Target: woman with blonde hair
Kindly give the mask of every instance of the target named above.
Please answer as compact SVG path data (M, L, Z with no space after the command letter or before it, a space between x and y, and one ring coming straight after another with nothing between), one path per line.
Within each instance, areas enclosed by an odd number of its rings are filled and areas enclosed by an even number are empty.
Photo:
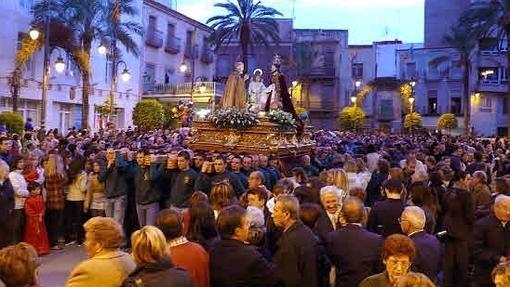
M231 205L235 203L235 193L233 187L227 182L218 182L213 184L210 195L210 200L211 206L214 211L215 219L217 218L219 213L223 208Z
M64 188L67 181L66 175L63 169L63 164L58 164L61 159L59 155L55 154L49 154L48 157L43 159L42 162L44 170L44 188L46 191L46 225L48 228L48 235L51 249L56 250L62 249L61 245L64 243L64 213L65 201Z
M351 187L357 185L358 179L357 170L356 161L352 159L346 161L343 167L344 170L347 176L350 188Z
M38 286L38 257L36 250L28 243L22 242L5 248L0 250L0 286L2 282L7 287L14 286L33 287Z
M132 234L131 238L132 248L132 256L138 268L126 279L122 286L127 287L134 287L138 286L151 287L165 286L186 287L190 287L194 286L193 280L187 272L183 269L175 268L171 261L165 236L161 230L153 226L147 225Z
M336 187L341 190L341 194L342 194L341 198L342 202L345 198L349 190L350 190L349 185L347 174L343 169L339 169L335 168L328 171L327 185L332 185Z
M88 259L82 262L72 271L65 287L86 287L91 286L114 287L120 286L122 283L137 266L129 254L119 250L124 238L122 226L112 218L104 217L95 217L88 220L83 226L85 230L85 239L84 246Z

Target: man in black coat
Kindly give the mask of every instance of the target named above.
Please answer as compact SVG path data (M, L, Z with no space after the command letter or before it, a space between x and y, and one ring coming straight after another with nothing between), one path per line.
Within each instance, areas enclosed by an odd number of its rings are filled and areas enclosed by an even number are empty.
M311 230L299 221L299 202L293 195L280 195L277 199L272 216L275 225L283 230L283 234L279 239L277 243L278 247L274 255L273 260L277 267L278 286L293 287L318 287L319 280L318 276L319 270L319 249L317 240Z
M215 243L209 252L210 260L211 287L268 287L275 286L276 281L274 266L267 261L254 247L245 244L248 238L249 223L244 209L238 206L230 206L223 209L219 214L217 221L218 233L220 234L221 240Z
M387 197L387 199L383 201L377 202L373 206L368 218L367 225L368 230L382 235L385 237L396 233L401 234L402 232L398 221L405 206L404 202L401 198L401 194L403 189L403 185L401 181L397 179L391 179L386 181L383 187Z
M231 171L226 170L226 165L225 160L222 156L218 156L214 161L214 169L216 173L211 179L212 184L219 182L228 182L233 188L237 196L244 195L245 189L240 180L238 176L234 175Z
M433 282L437 283L437 277L440 271L441 263L441 244L436 237L425 232L426 218L424 211L420 207L414 206L407 206L403 212L400 220L402 231L413 240L416 250L416 256L412 264L412 270L427 275Z
M503 195L496 197L493 213L486 217L479 220L475 225L473 235L473 243L472 254L474 259L475 267L474 280L478 286L494 286L491 282L491 273L494 267L500 263L508 263L510 259L510 223L510 197Z
M0 174L3 177L2 182L0 185L0 249L12 244L13 242L13 223L12 212L14 208L14 193L13 188L10 182L8 176L9 172L9 168L5 163L0 163Z
M383 238L379 235L368 231L362 227L361 223L363 219L364 211L363 203L358 198L348 198L344 202L342 209L343 215L347 225L344 227L332 232L328 235L327 246L328 255L333 264L336 268L336 287L357 287L360 282L365 278L378 273L383 270L381 265L380 254Z

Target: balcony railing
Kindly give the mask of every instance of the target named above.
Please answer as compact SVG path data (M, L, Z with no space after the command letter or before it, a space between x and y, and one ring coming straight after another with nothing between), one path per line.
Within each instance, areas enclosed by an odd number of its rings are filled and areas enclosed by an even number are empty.
M146 45L147 45L154 48L160 48L164 45L163 44L162 32L152 28L149 28L147 32L145 41Z
M213 63L214 59L214 51L210 49L207 47L203 47L203 51L201 57L201 61L206 64L210 64Z
M170 84L162 84L164 83L157 84L145 83L144 86L144 94L159 94L178 95L191 94L192 88L192 83ZM222 94L224 89L224 84L215 82L195 82L194 85L194 94Z
M311 111L321 111L328 112L337 110L336 103L333 101L327 101L321 100L323 101L311 101L308 108Z
M177 54L180 52L181 48L181 39L177 37L173 36L168 36L167 41L165 47L165 51L168 53L173 54Z

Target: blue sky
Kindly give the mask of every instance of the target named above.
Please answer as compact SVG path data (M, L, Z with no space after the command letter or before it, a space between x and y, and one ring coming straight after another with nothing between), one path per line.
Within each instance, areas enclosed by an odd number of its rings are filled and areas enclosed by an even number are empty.
M349 44L370 44L374 41L399 39L409 43L423 43L424 0L293 0L261 0L264 5L276 8L289 18L292 16L292 2L295 2L295 28L349 29ZM200 21L204 22L211 16L222 12L213 6L214 4L226 0L173 0L178 11Z

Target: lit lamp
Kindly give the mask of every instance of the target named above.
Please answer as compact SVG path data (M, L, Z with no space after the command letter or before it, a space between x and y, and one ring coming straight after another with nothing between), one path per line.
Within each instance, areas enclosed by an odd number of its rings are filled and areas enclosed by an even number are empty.
M353 104L355 104L357 99L357 97L356 96L352 96L350 99Z
M106 53L107 49L105 45L101 44L98 48L99 55L100 54L102 55Z
M204 83L202 83L199 87L199 92L202 93L202 94L206 92L206 87Z
M65 70L66 66L66 65L62 57L58 57L56 62L54 66L56 71L59 73L61 73Z
M29 31L29 35L32 40L37 40L39 38L40 34L40 33L37 29L33 28Z
M297 87L298 81L294 80L293 82L292 80L292 85L295 89L296 85Z
M415 82L414 80L410 82L410 85L414 88L416 84L416 80Z
M362 81L358 80L356 81L355 82L355 87L358 88L361 86L361 82Z
M131 75L128 69L126 67L121 74L121 79L125 82L129 81L131 77Z
M413 97L409 97L408 100L410 104L410 113L414 112L413 111L413 105L415 101L415 98Z
M182 73L185 73L186 72L188 68L186 64L183 62L180 66L180 68L179 68Z

